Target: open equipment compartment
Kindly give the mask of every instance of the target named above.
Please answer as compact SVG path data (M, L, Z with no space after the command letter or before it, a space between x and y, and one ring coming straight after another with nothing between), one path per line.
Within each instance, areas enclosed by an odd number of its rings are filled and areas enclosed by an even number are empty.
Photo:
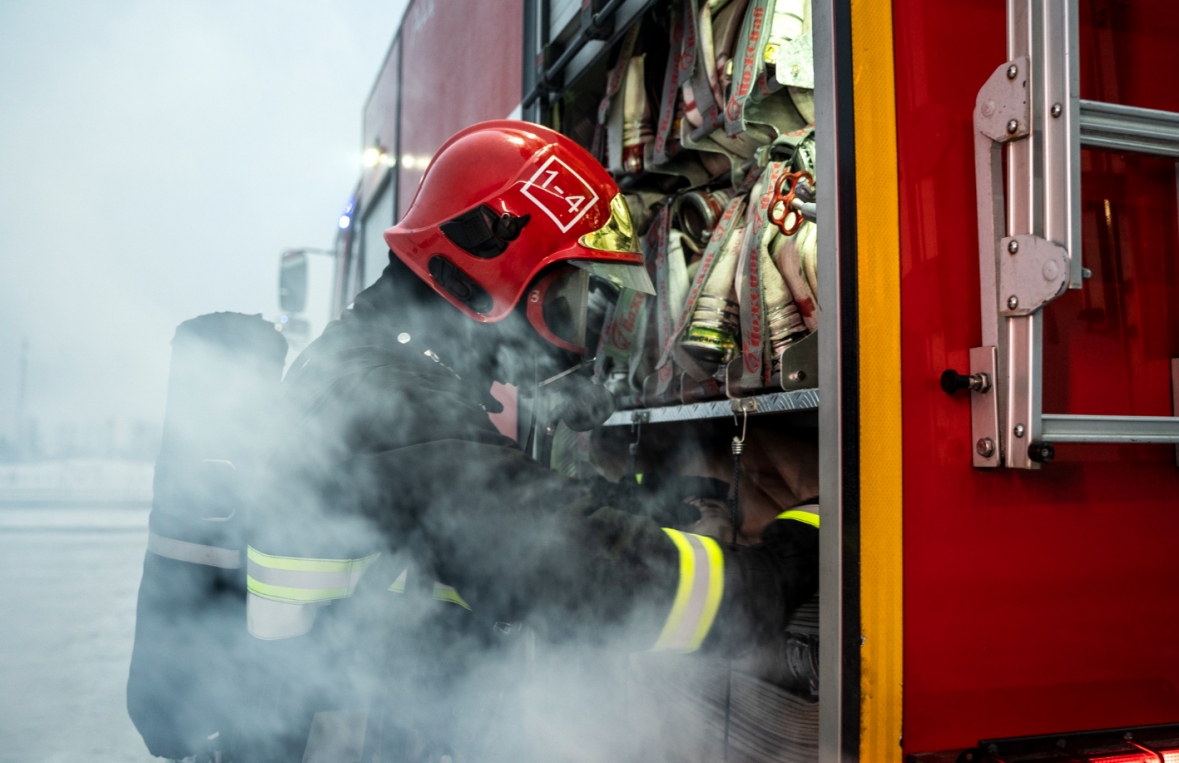
M818 187L811 0L679 0L610 2L526 2L523 117L556 128L590 150L616 177L636 227L657 293L652 297L600 282L591 303L589 342L594 380L612 390L618 410L593 432L572 433L562 424L535 427L531 453L567 475L638 481L646 488L680 476L733 484L735 459L743 509L738 542L755 542L762 528L782 511L818 496L819 332L817 191ZM818 597L796 613L784 650L731 662L673 655L631 656L628 695L656 700L663 718L658 755L686 759L810 761L818 759ZM732 525L720 500L712 505L713 533L727 541ZM792 662L814 672L805 689L782 678ZM544 410L545 401L522 401L521 409Z

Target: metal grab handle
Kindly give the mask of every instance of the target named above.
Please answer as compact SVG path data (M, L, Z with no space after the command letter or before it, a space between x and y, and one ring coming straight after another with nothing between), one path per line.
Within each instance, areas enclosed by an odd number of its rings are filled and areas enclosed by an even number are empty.
M805 219L801 212L793 208L800 180L805 180L810 187L814 187L814 179L810 172L803 171L784 173L777 183L769 207L769 218L779 229L783 235L791 236L797 233ZM792 214L794 219L788 226L787 221ZM788 185L788 190L782 191Z

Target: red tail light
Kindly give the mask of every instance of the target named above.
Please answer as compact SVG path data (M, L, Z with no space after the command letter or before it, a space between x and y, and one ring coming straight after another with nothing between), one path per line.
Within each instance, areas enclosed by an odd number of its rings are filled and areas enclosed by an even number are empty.
M1168 749L1155 752L1143 751L1130 754L1121 753L1107 756L1094 756L1089 759L1094 763L1161 763L1179 763L1179 749Z

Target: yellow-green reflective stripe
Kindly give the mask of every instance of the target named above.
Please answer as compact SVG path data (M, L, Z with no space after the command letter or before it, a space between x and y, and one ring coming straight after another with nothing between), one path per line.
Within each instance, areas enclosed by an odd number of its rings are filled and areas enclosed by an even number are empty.
M778 515L777 519L793 520L805 523L817 529L820 527L820 519L817 513L796 509L792 509L784 512Z
M388 590L395 593L402 594L405 592L407 582L408 568L405 568L398 576Z
M362 563L366 566L379 557L379 552L360 559L326 559L276 556L263 553L252 547L247 547L247 556L249 560L266 568L312 572L328 572L349 571L355 563Z
M435 582L433 590L433 599L456 604L468 610L472 610L454 587Z
M660 651L670 649L673 638L683 617L691 591L694 576L695 556L683 533L669 528L662 528L678 549L680 561L680 576L671 611L653 650Z
M686 653L697 650L707 635L713 623L723 595L723 552L714 539L667 528L662 528L678 549L680 560L680 577L672 607L661 633L654 647L655 651L672 650Z
M301 603L310 603L349 597L351 592L347 587L324 589L297 588L273 585L262 583L251 577L247 577L247 585L248 591L262 597L282 601Z
M311 559L268 555L248 546L247 551L247 589L256 595L276 600L301 603L326 601L351 596L364 572L381 554L377 553L358 559Z

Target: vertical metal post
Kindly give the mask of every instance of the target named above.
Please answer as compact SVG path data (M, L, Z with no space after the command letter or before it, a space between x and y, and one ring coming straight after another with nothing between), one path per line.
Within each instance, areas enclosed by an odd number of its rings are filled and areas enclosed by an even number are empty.
M1042 84L1039 93L1039 112L1042 125L1044 237L1063 247L1068 252L1069 288L1077 289L1082 287L1079 154L1080 146L1080 111L1077 12L1076 0L1044 0L1040 40L1041 54L1035 65Z
M819 762L840 763L858 760L860 731L860 689L858 395L856 287L856 215L850 0L814 0L812 7L814 50L817 141L817 186L825 190L819 195L819 252L818 269L820 314L819 343L820 408L819 413L820 485L822 523L820 530L820 639Z
M541 5L547 5L546 0L524 0L522 82L522 97L533 90L538 80L537 63L537 55L541 47ZM521 119L532 122L538 122L540 110L539 100L522 111Z
M1006 235L1029 234L1042 236L1043 218L1041 179L1035 167L1042 156L1042 100L1035 96L1041 84L1038 63L1041 51L1042 0L1007 0L1008 60L1027 56L1029 62L1028 83L1032 122L1030 134L1025 138L1007 143ZM1040 375L1041 317L1038 312L1030 315L1004 318L1006 331L999 331L999 376L1006 379L1006 409L1002 419L1005 465L1017 468L1039 468L1028 456L1027 443L1038 439L1040 430ZM1000 293L999 300L1008 298Z

